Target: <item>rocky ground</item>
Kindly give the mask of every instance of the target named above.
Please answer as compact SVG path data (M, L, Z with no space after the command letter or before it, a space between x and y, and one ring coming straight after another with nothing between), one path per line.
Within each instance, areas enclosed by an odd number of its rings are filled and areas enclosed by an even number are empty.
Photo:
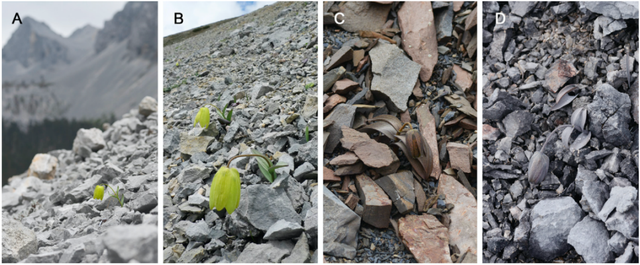
M638 2L568 2L556 3L534 2L485 2L483 8L483 74L483 262L583 262L592 263L617 262L638 262ZM506 14L506 23L497 26L495 14L498 10Z
M133 109L111 125L106 124L102 130L96 128L79 130L73 145L73 150L57 150L35 156L27 172L9 179L9 184L2 188L2 262L50 263L157 262L158 220L157 123L157 104L155 99L146 96L137 109ZM105 194L104 201L92 199L94 188L100 184L108 184L118 190L124 204L122 208L116 199Z
M324 222L323 249L325 262L418 262L422 263L451 262L476 262L477 249L476 162L477 128L475 67L477 10L475 2L384 2L323 2L324 22L323 139L324 158L323 165L323 214ZM415 165L399 147L402 141L395 136L401 123L409 123L404 131L414 128L426 146L415 145L407 150L418 150L423 163ZM343 13L341 26L334 24L334 14ZM409 139L409 133L401 132L398 137ZM429 174L422 165L432 165Z
M183 263L198 262L294 262L316 262L318 209L317 164L317 33L317 4L313 2L279 2L238 18L200 29L202 33L164 47L164 151L163 194L164 198L163 235L163 261ZM250 153L255 150L289 166L275 170L278 178L271 184L260 172L256 158L245 157L233 160L231 166L239 170L242 183L241 197L238 209L231 213L209 209L209 190L215 173L235 155ZM212 123L207 130L194 126L195 115L202 106L210 109ZM228 104L233 111L230 123L220 119L214 106L221 108ZM304 134L308 127L309 140Z

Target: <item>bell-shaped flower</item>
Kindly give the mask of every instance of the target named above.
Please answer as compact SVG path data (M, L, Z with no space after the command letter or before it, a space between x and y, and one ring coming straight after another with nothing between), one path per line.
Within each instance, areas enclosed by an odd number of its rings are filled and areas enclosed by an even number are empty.
M97 185L95 188L93 196L93 199L102 200L103 200L104 193L105 187L101 185Z
M225 208L230 215L238 207L240 199L241 187L241 181L237 169L224 166L222 166L216 173L212 182L210 192L210 199L209 201L210 209L216 208L216 210L220 211Z
M210 116L209 109L206 107L205 107L200 108L200 109L196 115L194 123L194 127L199 123L202 128L208 128L210 121Z

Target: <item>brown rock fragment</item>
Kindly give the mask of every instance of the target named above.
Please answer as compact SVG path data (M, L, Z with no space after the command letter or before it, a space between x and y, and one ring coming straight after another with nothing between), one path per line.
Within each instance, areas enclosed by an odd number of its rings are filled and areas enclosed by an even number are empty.
M449 240L451 245L457 245L461 253L468 251L467 255L472 254L477 256L477 203L474 197L465 187L452 177L442 173L439 181L437 193L445 195L447 203L451 203L455 205L454 209L449 214L451 222L449 226Z
M388 151L393 160L389 166L384 167L377 169L376 170L377 173L381 175L386 175L394 173L396 173L398 169L400 166L400 161L394 152L390 149L388 149Z
M423 104L416 108L417 119L419 124L421 134L427 142L431 150L433 157L433 169L430 176L431 176L437 179L442 171L440 164L438 148L437 135L435 120L429 109L428 104Z
M420 182L415 179L413 181L414 188L414 192L416 196L417 212L421 213L422 212L424 211L424 208L427 200L426 195Z
M573 64L563 59L560 59L550 67L545 74L545 85L548 89L554 93L557 93L560 87L562 87L569 79L577 74L577 71Z
M337 105L346 102L346 98L343 96L336 94L335 94L331 96L325 101L323 109L323 113L326 113L330 111Z
M424 95L420 87L420 82L416 82L416 85L415 85L413 90L412 93L415 97L420 98L418 99L424 98Z
M381 4L370 2L359 2L353 1L341 4L340 9L346 19L344 23L338 26L350 32L357 32L361 30L367 30L371 31L380 30L385 23L391 7L389 4Z
M349 79L344 79L337 81L334 85L332 91L338 94L345 95L343 94L348 94L349 92L355 90L358 86L359 88L359 84Z
M358 157L352 152L345 152L347 153L338 156L333 159L328 163L331 165L339 166L346 165L352 165L359 161Z
M365 167L363 163L359 161L352 165L349 165L341 166L335 171L335 175L340 176L344 176L361 174L365 171Z
M394 205L401 214L405 214L413 210L416 197L415 195L413 181L413 174L409 171L404 170L393 174L387 175L375 181L389 196L392 200Z
M453 70L456 74L456 78L455 83L466 92L473 84L472 76L470 73L463 69L459 66L455 64L453 66Z
M392 203L387 195L371 178L364 174L356 175L356 186L364 207L362 218L363 221L377 228L387 228L389 224L389 220L392 207Z
M473 120L468 118L464 118L458 123L460 127L470 130L477 130L477 126L476 121Z
M448 142L447 145L447 150L449 154L449 158L452 168L461 170L466 173L471 173L471 159L470 161L471 152L470 147L467 145L455 142Z
M424 82L428 81L432 75L433 69L437 62L438 57L436 33L434 17L430 1L422 2L405 2L398 12L398 19L399 25L403 33L402 46L409 56L416 62L422 66L420 72L420 79Z
M333 55L330 62L325 69L326 70L330 70L344 63L352 60L353 56L353 51L350 46L345 45Z
M341 129L343 137L340 140L344 149L353 150L353 146L358 143L370 140L370 137L366 134L345 126L344 125Z
M330 169L326 167L323 167L323 180L326 181L341 181L341 178L335 175L333 170Z
M483 140L485 140L496 141L500 135L501 133L499 129L497 128L495 128L488 124L483 124L482 131L483 129Z
M365 51L363 50L355 50L354 49L353 54L352 62L354 66L357 66L362 59L363 59L365 55Z
M460 11L460 10L464 3L464 1L454 1L453 4L453 11L456 12Z
M349 208L353 210L355 209L357 205L359 200L360 200L358 196L352 193L351 192L345 201L345 203Z
M470 29L471 29L477 25L477 6L476 6L467 17L465 21L465 31L467 31Z
M393 162L393 158L390 153L390 148L386 145L378 142L372 139L367 140L359 142L355 144L350 148L358 157L364 164L370 167L376 168L380 168L388 166Z
M452 263L449 250L448 230L435 216L426 214L420 215L408 215L399 219L399 231L400 237L405 246L409 249L419 263Z

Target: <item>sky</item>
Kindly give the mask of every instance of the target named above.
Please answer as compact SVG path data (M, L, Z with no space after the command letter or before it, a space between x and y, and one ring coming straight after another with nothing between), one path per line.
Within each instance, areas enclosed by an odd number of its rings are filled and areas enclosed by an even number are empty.
M18 27L20 23L11 24L15 14L17 11L22 19L28 16L33 18L38 21L44 22L55 32L65 37L69 36L77 29L89 24L97 28L103 28L104 22L111 19L115 13L123 9L126 2L92 2L2 2L2 43L4 47L11 35Z
M262 7L275 3L274 1L248 1L226 2L208 1L204 2L168 1L163 1L163 37L222 20L243 15L254 11ZM174 24L174 16L175 12L179 12L183 14L183 24Z

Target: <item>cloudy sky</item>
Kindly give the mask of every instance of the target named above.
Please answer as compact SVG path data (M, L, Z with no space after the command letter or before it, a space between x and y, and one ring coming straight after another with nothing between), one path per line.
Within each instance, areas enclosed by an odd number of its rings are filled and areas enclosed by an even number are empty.
M243 15L249 13L267 5L273 4L273 1L248 1L226 2L213 2L215 1L199 2L174 1L172 2L166 1L162 3L164 7L163 14L163 36L167 36L214 22ZM183 14L184 23L178 25L174 24L174 12L179 12Z
M123 9L126 2L2 2L2 42L4 46L11 36L11 35L19 26L18 22L12 25L11 23L16 12L18 12L23 19L29 16L40 22L44 22L55 32L65 37L67 37L77 29L89 24L97 28L103 28L104 22L111 19L115 13Z

